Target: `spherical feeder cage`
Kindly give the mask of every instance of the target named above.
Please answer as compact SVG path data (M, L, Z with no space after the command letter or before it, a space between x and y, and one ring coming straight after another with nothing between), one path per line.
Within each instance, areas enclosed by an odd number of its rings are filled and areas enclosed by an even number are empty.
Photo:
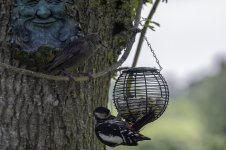
M160 73L158 69L146 67L138 67L136 68L132 68L124 70L120 75L115 84L113 94L113 100L116 108L122 117L128 122L134 123L138 120L146 115L150 115L150 111L154 112L151 118L150 117L149 123L157 119L162 115L166 108L168 104L169 98L169 91L167 83L163 77Z

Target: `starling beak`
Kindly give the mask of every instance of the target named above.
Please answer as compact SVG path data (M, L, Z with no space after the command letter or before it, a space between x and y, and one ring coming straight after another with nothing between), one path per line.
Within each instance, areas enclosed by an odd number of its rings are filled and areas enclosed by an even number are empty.
M100 40L98 35L94 33L83 36L79 36L79 37L75 39L67 45L65 47L62 52L57 55L52 61L48 63L45 70L46 70L49 72L51 72L55 70L63 70L72 67L76 67L82 64L94 54L100 44Z

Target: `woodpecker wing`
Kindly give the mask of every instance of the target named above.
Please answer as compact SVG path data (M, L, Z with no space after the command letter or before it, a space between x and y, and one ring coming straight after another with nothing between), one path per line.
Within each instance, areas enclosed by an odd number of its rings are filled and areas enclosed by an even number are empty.
M100 141L106 145L114 147L115 146L119 145L136 146L138 141L146 140L150 140L150 139L138 133L133 131L126 126L125 123L118 121L112 120L111 122L107 121L96 126L95 131L97 136L100 140Z

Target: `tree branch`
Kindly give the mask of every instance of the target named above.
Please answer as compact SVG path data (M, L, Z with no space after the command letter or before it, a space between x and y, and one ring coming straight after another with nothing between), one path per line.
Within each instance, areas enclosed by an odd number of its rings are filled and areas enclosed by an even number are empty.
M141 29L141 33L138 45L136 51L133 61L132 67L135 67L137 64L138 60L141 50L144 39L144 37L147 31L149 25L154 15L154 13L155 13L158 6L161 0L156 0L154 3L152 8L149 13L148 17L142 30Z

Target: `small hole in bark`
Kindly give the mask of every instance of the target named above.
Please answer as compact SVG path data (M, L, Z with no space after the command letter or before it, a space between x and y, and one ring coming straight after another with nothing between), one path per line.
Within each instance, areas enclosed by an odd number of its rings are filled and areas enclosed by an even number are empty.
M119 9L122 8L123 3L124 2L120 0L116 0L115 3L115 9Z
M126 30L125 25L124 24L119 22L115 22L113 25L113 35L119 34L120 33Z

